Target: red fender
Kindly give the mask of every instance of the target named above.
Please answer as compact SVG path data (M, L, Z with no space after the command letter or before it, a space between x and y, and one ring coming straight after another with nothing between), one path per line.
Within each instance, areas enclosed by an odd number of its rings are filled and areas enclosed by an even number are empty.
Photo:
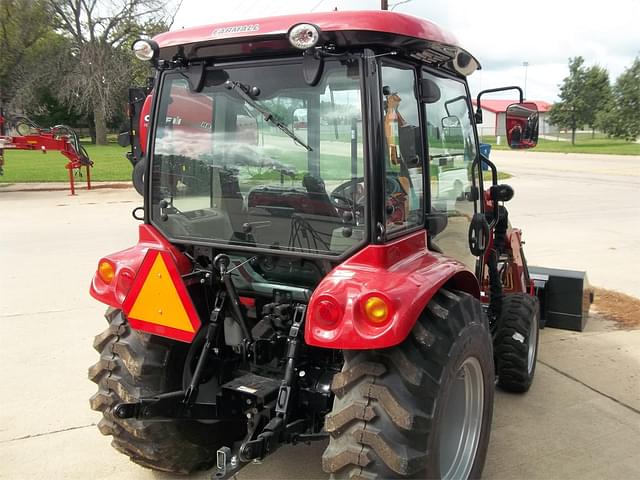
M143 155L146 154L148 129L149 127L151 109L152 101L152 93L146 97L139 115L138 135L139 133L141 151Z
M451 258L428 250L426 231L419 231L385 245L370 245L332 270L320 283L314 292L308 306L305 330L305 339L307 344L320 347L339 349L375 349L391 347L400 343L406 338L420 315L436 292L446 283L457 289L465 291L479 298L480 290L476 277L465 265ZM387 320L377 326L367 321L363 310L365 301L372 296L380 297L390 306Z
M112 281L107 283L96 273L93 278L90 288L90 293L96 300L113 307L122 309L124 301L130 289L149 248L163 252L167 252L173 257L179 273L183 275L191 271L191 263L182 253L169 243L152 225L142 224L139 228L139 242L135 246L107 256L99 260L98 266L103 262L110 263L114 271L114 277Z

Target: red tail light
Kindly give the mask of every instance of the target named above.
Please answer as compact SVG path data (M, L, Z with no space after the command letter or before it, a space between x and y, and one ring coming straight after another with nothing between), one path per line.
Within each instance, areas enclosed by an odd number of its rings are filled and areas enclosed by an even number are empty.
M115 291L118 302L124 302L125 299L131 288L135 275L133 271L126 267L119 270Z
M331 297L327 296L323 296L317 300L315 311L315 317L314 319L321 328L330 329L335 328L343 316L343 312L341 306Z

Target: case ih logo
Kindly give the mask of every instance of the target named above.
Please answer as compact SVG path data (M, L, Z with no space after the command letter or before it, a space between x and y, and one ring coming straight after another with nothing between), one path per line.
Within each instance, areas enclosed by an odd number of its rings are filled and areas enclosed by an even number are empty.
M216 37L230 34L245 33L258 31L260 28L260 24L251 24L247 25L240 25L227 27L217 28L212 32L212 36Z

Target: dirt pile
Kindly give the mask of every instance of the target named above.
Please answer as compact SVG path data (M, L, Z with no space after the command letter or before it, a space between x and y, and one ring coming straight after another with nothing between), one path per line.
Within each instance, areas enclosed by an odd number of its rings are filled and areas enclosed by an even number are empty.
M599 288L595 288L595 297L593 306L600 314L616 323L617 328L624 329L633 329L640 328L640 299L615 291Z

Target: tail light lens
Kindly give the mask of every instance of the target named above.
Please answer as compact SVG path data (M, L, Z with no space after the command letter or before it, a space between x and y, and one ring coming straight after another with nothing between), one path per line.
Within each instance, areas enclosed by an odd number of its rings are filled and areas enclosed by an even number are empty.
M125 267L119 271L116 286L116 295L119 302L124 302L125 299L130 290L135 276L133 271Z
M319 298L316 304L314 319L321 328L332 329L336 327L340 321L343 315L342 307L332 297L324 296Z
M377 326L382 326L389 320L392 315L392 304L385 296L378 294L370 294L363 298L361 302L363 314L365 319L370 325Z
M114 265L110 262L104 259L99 262L97 273L101 280L107 284L109 284L113 281L115 274L115 269Z

